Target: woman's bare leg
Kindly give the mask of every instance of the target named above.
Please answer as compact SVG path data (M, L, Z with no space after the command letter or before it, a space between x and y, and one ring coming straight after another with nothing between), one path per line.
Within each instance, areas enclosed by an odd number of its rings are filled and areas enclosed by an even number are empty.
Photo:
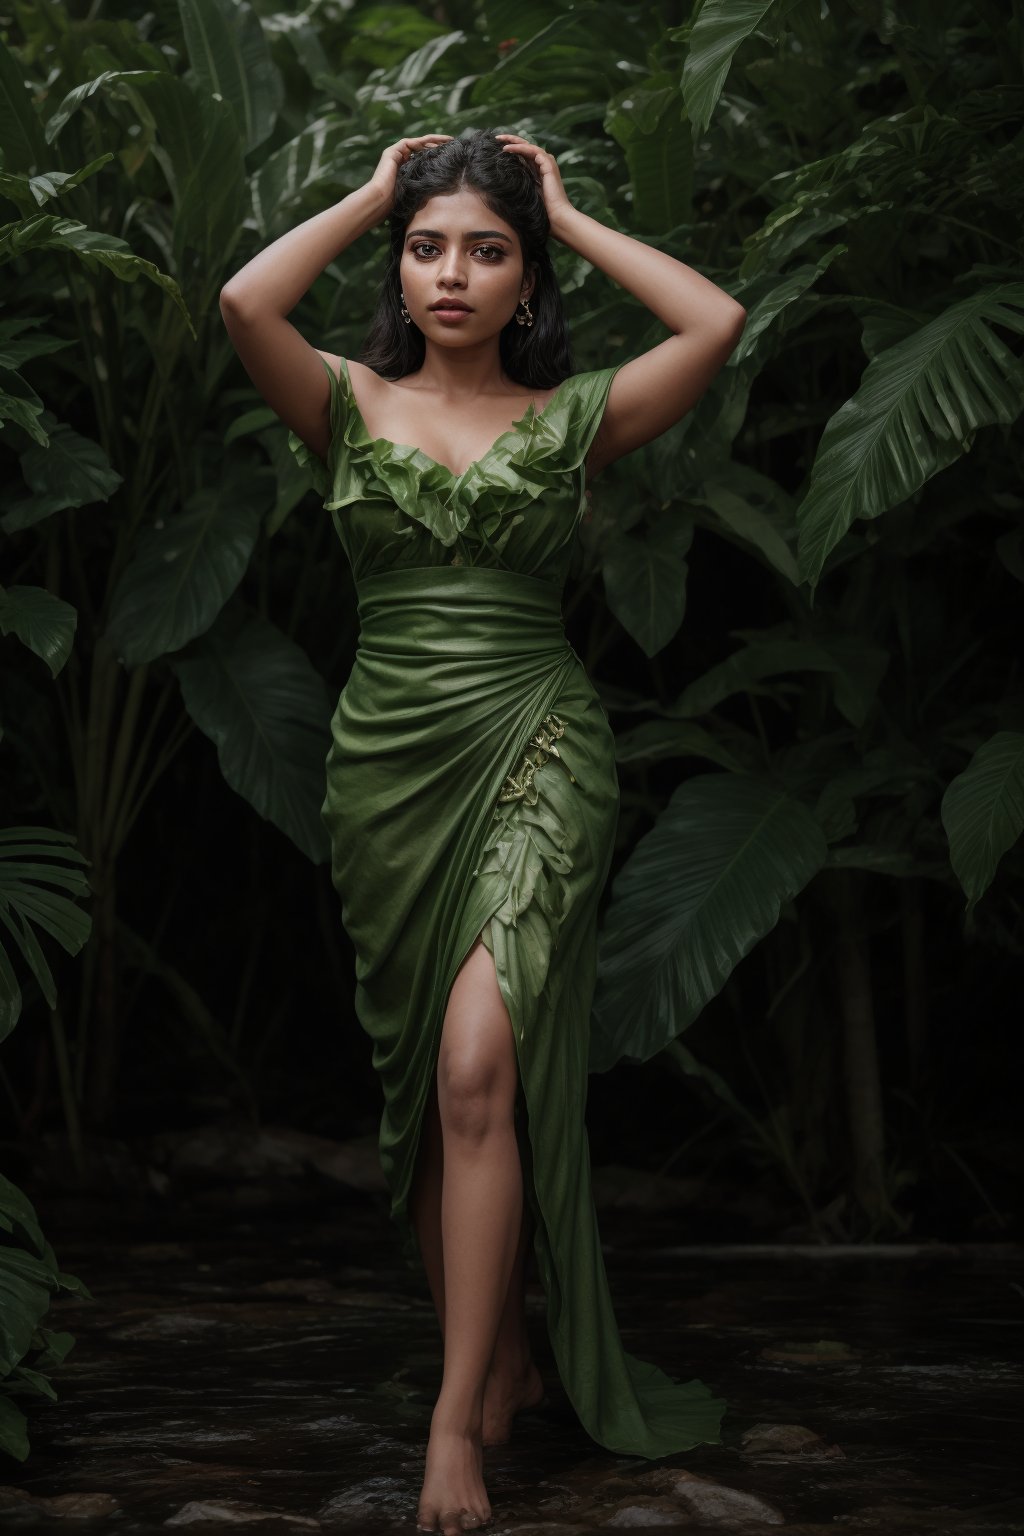
M485 1390L483 1416L483 1443L488 1446L509 1440L514 1416L519 1410L539 1404L544 1394L543 1380L532 1356L526 1319L525 1296L526 1264L530 1248L533 1225L532 1217L525 1203L509 1287L489 1368Z
M443 1340L444 1336L444 1277L441 1226L441 1205L444 1159L442 1131L437 1099L436 1081L432 1080L424 1112L419 1150L409 1196L409 1211L417 1236L417 1241Z
M433 1413L416 1524L452 1536L491 1519L491 1509L482 1474L482 1420L486 1378L498 1335L522 1225L524 1184L513 1118L518 1072L509 1014L501 997L491 955L478 940L464 962L452 988L442 1030L437 1079L444 1162L441 1202L444 1302L444 1367L440 1392Z
M482 1426L484 1446L507 1442L516 1412L539 1403L544 1393L543 1380L533 1359L527 1327L525 1298L527 1265L533 1227L532 1216L524 1202L518 1245L485 1386ZM444 1160L442 1130L435 1083L432 1083L425 1109L421 1143L409 1205L443 1341L445 1297L441 1220L441 1201Z

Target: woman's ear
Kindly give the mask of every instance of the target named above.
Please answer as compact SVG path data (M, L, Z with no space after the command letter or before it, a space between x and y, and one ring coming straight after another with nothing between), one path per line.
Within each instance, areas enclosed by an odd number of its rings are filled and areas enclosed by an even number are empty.
M537 265L534 261L525 271L521 291L521 301L525 302L530 298L536 285L537 273Z

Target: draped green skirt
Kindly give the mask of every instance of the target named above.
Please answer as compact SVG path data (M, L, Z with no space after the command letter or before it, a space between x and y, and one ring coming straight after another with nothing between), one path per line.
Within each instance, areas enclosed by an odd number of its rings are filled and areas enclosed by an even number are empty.
M384 1092L379 1151L406 1260L415 1263L419 1252L408 1203L427 1096L436 1067L447 1000L460 966L480 934L493 956L499 987L511 1020L525 1114L524 1194L534 1218L534 1249L546 1300L548 1334L566 1394L591 1438L614 1452L655 1457L719 1440L724 1404L697 1378L681 1383L623 1350L610 1296L592 1195L585 1111L590 1014L595 980L597 905L609 871L619 804L613 737L601 702L565 635L557 587L520 573L491 568L444 566L377 573L357 583L360 635L354 664L335 711L323 815L332 844L332 877L356 955L356 1012L373 1043L373 1062Z

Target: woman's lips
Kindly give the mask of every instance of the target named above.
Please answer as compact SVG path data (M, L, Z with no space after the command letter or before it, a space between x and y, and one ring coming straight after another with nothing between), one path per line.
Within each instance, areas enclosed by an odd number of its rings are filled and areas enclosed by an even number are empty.
M458 322L468 319L473 311L469 309L454 307L455 308L435 307L429 311L434 315L446 323Z

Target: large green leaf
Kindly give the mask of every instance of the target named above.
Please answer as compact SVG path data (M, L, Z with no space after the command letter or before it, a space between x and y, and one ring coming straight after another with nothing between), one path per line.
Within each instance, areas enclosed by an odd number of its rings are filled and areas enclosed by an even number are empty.
M709 478L692 498L695 503L711 508L725 536L757 549L767 564L795 586L799 584L799 569L790 543L795 537L795 520L782 488L739 463L728 464L720 479Z
M46 663L55 678L70 655L77 622L77 613L74 607L43 588L23 584L6 588L0 587L0 635L14 634Z
M91 918L71 898L89 894L89 884L82 870L65 866L91 863L74 845L76 837L38 825L0 829L0 929L7 928L35 978L50 1009L56 1005L56 989L50 969L32 927L47 931L71 955L79 953L91 931ZM21 991L5 945L0 938L0 1041L7 1037L19 1018L22 1001ZM41 863L36 856L42 854L61 862ZM70 895L46 889L47 884L60 887Z
M148 260L134 255L125 241L116 236L91 229L76 221L45 213L0 227L0 265L45 249L75 256L91 274L103 267L123 282L134 282L141 276L160 287L179 309L194 339L196 334L177 283Z
M46 443L47 436L41 420L44 413L44 404L36 392L18 372L0 364L0 428L9 421L14 423L38 443ZM0 518L0 525L7 526L7 516Z
M942 798L940 814L949 842L951 864L968 899L966 908L970 910L990 886L1000 859L1024 831L1024 733L1002 730L977 749L966 769L949 783Z
M458 29L431 39L406 57L398 68L392 72L395 89L406 90L422 85L442 58L453 48L465 45L467 41L466 34Z
M123 477L115 470L102 446L62 422L56 422L50 412L44 411L39 418L39 430L32 434L36 441L25 448L20 457L21 471L31 494L24 497L10 496L0 524L8 532L30 527L65 509L107 501L123 483Z
M662 232L682 222L689 212L692 197L693 151L690 136L686 129L675 81L665 72L658 72L611 98L605 117L605 129L623 146L630 175L633 205L633 225L641 231Z
M142 534L133 559L124 571L113 596L108 636L120 659L131 667L177 650L209 628L246 572L259 529L261 512L252 502L232 496L230 480L220 489L204 488L190 498L186 510Z
M261 238L266 240L285 233L295 223L296 209L303 207L303 199L323 196L326 189L332 189L340 197L364 184L372 175L379 158L380 144L368 134L352 134L350 122L333 115L307 121L300 133L267 156L251 179L253 206ZM346 254L350 262L357 256L358 248ZM358 280L353 277L349 280L358 288Z
M48 157L43 129L23 63L0 36L0 139L2 143L4 168L7 173L19 172L32 173L40 170Z
M668 719L691 719L707 714L736 693L782 698L794 689L792 685L767 686L765 680L791 673L818 672L831 675L835 701L841 713L854 724L862 724L888 661L887 651L841 635L799 638L786 633L793 626L782 624L766 631L734 631L735 636L749 643L709 669L691 683L662 712Z
M777 342L779 333L813 310L803 299L835 261L847 253L848 247L841 243L832 244L814 263L808 263L787 273L781 278L774 274L733 291L733 296L743 302L748 312L743 332L738 345L730 356L727 366L734 368L765 349L768 342Z
M759 26L779 0L705 0L690 33L688 50L683 68L681 86L686 114L692 123L695 136L707 129L737 49Z
M819 443L808 492L798 510L801 575L814 586L830 551L838 544L855 518L874 518L909 498L931 477L969 449L979 427L997 422L1009 425L1024 407L1024 365L992 329L994 321L1019 333L1024 331L1024 282L989 286L952 306L912 334L876 356L866 368L859 389L830 420Z
M484 104L507 97L507 84L535 67L543 55L552 53L552 46L556 41L580 26L580 18L572 13L556 16L531 36L522 40L516 39L516 46L506 51L488 74L480 79L474 88L472 99L474 103Z
M858 828L857 800L887 797L905 802L912 793L931 792L934 772L922 753L904 744L872 748L851 765L846 755L848 734L819 735L797 745L783 753L781 770L790 785L800 785L802 773L812 770L819 789L814 807L815 815L831 844L852 835ZM823 762L828 778L822 785L821 760L834 744L843 751L843 761L831 771L828 758ZM849 857L850 847L830 848L829 865L839 858ZM807 776L804 780L809 792L814 788Z
M107 69L91 79L77 83L68 91L46 121L46 138L48 145L54 146L70 121L88 106L95 107L105 99L126 96L126 82L138 84L145 80L157 78L165 73L165 69L149 69L127 70ZM114 158L111 153L103 158Z
M782 905L804 888L826 861L827 845L822 829L810 811L772 778L710 773L690 779L677 789L652 829L642 837L616 878L599 940L598 968L590 1049L590 1071L604 1071L620 1059L648 1060L690 1025L722 987L739 961L776 925Z
M54 336L31 328L46 323L42 315L18 315L16 319L0 319L0 366L4 369L20 369L22 362L29 362L33 358L44 358L52 352L63 352L64 347L74 346L69 336Z
M0 1380L8 1377L30 1349L33 1335L41 1319L49 1309L51 1295L58 1290L55 1271L50 1263L17 1247L4 1244L0 1246Z
M685 613L687 566L686 558L693 536L693 518L681 510L676 509L661 515L641 538L627 532L608 547L603 565L603 575L607 599L611 610L648 656L654 655L665 646L679 628Z
M188 89L184 82L168 77L142 85L138 91L159 122L161 141L172 170L169 179L175 205L173 246L176 268L183 282L195 272L197 291L205 298L222 285L226 268L250 210L242 140L228 105L214 96L208 99Z
M282 830L315 863L326 862L330 856L329 841L320 813L326 790L325 760L330 743L331 706L323 680L311 665L303 649L268 622L252 617L243 622L229 609L222 612L214 626L185 652L168 659L179 680L186 708L195 722L217 746L219 762L226 781L264 817Z
M0 191L19 207L24 216L32 214L47 201L68 193L96 174L102 167L115 158L113 152L106 152L85 166L71 172L50 170L34 175L16 175L0 172Z
M0 1226L6 1232L13 1235L17 1231L26 1237L37 1255L44 1256L46 1249L46 1242L35 1209L27 1195L0 1172Z
M615 733L615 754L617 762L624 763L657 761L668 758L698 758L713 762L731 772L740 772L745 766L719 736L692 722L661 719L646 721L637 726Z
M285 96L281 76L272 59L257 13L246 0L177 0L190 64L206 98L221 96L228 105L246 154L265 142L273 132Z

